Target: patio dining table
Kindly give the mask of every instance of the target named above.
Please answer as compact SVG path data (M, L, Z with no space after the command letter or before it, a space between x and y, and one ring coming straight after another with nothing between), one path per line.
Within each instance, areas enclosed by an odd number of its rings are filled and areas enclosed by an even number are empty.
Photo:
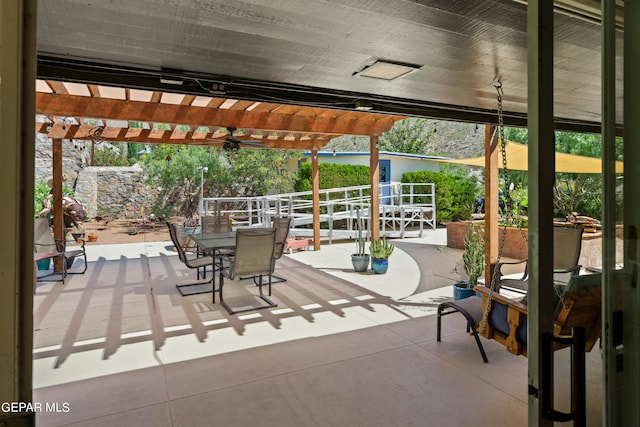
M222 274L222 259L223 254L219 250L226 249L235 249L236 245L236 231L230 231L228 232L217 232L199 233L189 234L190 238L194 241L200 250L213 253L212 270L212 277L211 281L212 285L212 292L213 296L212 300L215 304L215 297L216 289L215 285L216 267L216 259L220 259L220 274Z

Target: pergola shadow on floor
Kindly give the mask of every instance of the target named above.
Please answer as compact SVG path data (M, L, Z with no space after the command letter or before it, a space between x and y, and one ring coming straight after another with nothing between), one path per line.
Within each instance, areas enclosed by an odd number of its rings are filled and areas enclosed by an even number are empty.
M230 316L218 303L212 305L210 293L182 298L173 285L194 279L194 272L185 268L174 255L156 254L91 261L88 273L71 277L67 284L49 283L38 285L34 313L34 401L66 404L69 411L37 413L38 426L83 425L187 426L199 425L332 426L446 425L523 426L527 418L527 359L507 354L503 347L483 339L490 363L484 364L460 317L448 316L443 323L443 342L435 342L435 307L438 301L406 304L285 256L278 263L277 272L288 281L274 285L273 299L279 304L277 308ZM589 355L589 420L600 421L599 350ZM568 351L557 354L559 407L568 408ZM229 285L228 303L243 304L257 293L249 281ZM387 276L389 284L403 278Z

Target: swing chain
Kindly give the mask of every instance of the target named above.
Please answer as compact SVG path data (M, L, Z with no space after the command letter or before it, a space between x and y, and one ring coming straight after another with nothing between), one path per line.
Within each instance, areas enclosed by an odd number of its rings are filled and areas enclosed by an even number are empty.
M494 84L497 92L498 126L498 138L501 154L503 176L504 194L503 199L505 206L504 212L506 217L507 225L514 222L512 205L512 201L510 196L511 188L511 184L507 166L507 162L506 143L504 125L503 102L502 102L504 94L501 81Z
M511 182L507 164L506 144L503 108L503 102L502 102L504 94L501 81L499 79L494 85L497 92L498 126L498 130L499 144L501 152L504 188L504 199L505 207L504 212L505 220L504 220L507 225L515 225L518 229L523 240L528 244L528 239L514 214L513 201L511 197Z
M486 306L483 311L483 317L480 323L480 334L485 336L488 325L488 314L491 308L493 292L497 292L499 280L499 272L497 267L501 259L507 231L506 225L514 223L512 204L510 193L510 179L507 166L507 162L506 143L504 127L503 106L502 102L504 94L501 81L499 80L494 84L497 93L498 131L498 142L500 146L503 174L505 211L506 223L500 234L498 246L498 251L495 266L493 270L489 287L489 294L487 300ZM526 237L520 227L518 227L522 236L526 241Z

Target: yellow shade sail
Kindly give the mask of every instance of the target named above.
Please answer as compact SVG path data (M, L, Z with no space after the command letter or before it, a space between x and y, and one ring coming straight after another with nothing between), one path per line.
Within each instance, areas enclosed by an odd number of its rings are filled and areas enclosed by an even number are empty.
M600 158L596 158L556 152L555 162L556 162L555 168L556 172L577 173L591 173L598 174L602 173L602 162ZM507 168L511 170L528 170L528 146L507 140L505 149L507 156ZM483 167L485 166L485 156L480 157L450 160L443 160L450 163L455 163ZM623 162L617 160L616 165L616 173L623 173ZM502 168L502 163L499 161L499 167Z

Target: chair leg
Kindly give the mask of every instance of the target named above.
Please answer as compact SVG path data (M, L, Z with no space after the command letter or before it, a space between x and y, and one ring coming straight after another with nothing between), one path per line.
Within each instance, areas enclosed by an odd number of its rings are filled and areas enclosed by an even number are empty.
M276 283L280 283L285 282L288 280L284 278L279 276L274 275L270 276L274 279L271 283L275 284ZM256 276L253 276L253 280L256 285L257 286L258 286L258 282L257 281ZM247 277L243 278L240 279L247 279Z
M259 276L258 289L259 287L259 297L269 305L264 306L250 307L245 309L237 310L232 309L224 300L223 293L224 280L221 273L220 278L220 283L219 287L220 297L220 302L230 315L234 314L251 311L262 309L267 309L273 307L277 307L277 304L272 301L266 296L264 294L262 288L263 285L262 280L262 275ZM269 295L271 295L271 281L270 279L268 284L269 288Z
M476 329L476 323L472 316L465 310L461 307L457 305L452 301L444 302L438 305L437 314L437 342L441 341L441 317L447 315L455 313L459 313L463 315L467 321L466 329L467 333L470 333L474 338L484 363L488 363L488 359ZM444 310L448 307L450 310L446 311Z
M215 268L212 272L212 276L211 280L205 280L197 282L187 284L183 284L175 285L177 289L181 296L197 295L212 292L213 294L213 301L215 304ZM211 287L204 286L203 290L192 292L184 292L183 288L187 289L187 288L206 285L211 283ZM200 268L204 268L206 273L206 266L196 268L198 275L198 279L200 279Z
M73 272L71 271L67 271L66 268L67 259L68 258L64 257L65 268L66 274L64 275L71 274L84 274L87 270L88 266L86 252L83 254L84 267L82 271ZM75 255L74 258L76 257Z
M441 304L439 304L437 310L437 342L441 342L441 323L442 311L445 307Z
M277 307L277 304L273 302L268 298L265 296L262 290L263 283L262 282L262 275L260 275L259 283L260 281L259 290L259 294L260 298L266 302L269 306L270 307ZM271 296L271 286L272 282L271 279L271 275L269 275L269 279L268 286L269 291L268 295ZM262 307L265 308L269 308L267 307Z
M220 303L229 311L225 302L224 303L223 293L224 279L222 270L220 271L219 280L218 291L220 295ZM212 294L212 303L216 304L215 303L215 289L214 287ZM213 275L213 280L215 280L215 271Z
M84 267L83 270L81 274L84 274L86 271L88 267L87 256L85 251L83 254Z
M202 286L208 284L206 283L211 283L211 281L204 281L200 282L195 282L195 283L175 285L177 289L181 296L186 296L202 294L212 292L212 290L208 288L204 290L193 292L185 292L184 293L183 288L188 288L194 286Z
M62 272L56 272L54 266L54 271L45 275L38 276L37 273L38 270L36 268L35 282L56 281L60 281L64 286L67 273L66 266L66 260L63 255L56 255L51 258L51 261L55 263L56 258L62 258ZM46 280L49 276L60 275L60 279L52 280Z
M237 313L237 311L234 311L224 300L223 292L224 284L224 279L222 273L219 278L219 291L220 295L219 300L220 298L220 303L227 311L230 315ZM213 301L215 304L215 291L213 297Z
M488 363L488 359L486 355L485 351L480 340L479 335L474 326L472 329L472 335L473 335L484 362L484 363Z

